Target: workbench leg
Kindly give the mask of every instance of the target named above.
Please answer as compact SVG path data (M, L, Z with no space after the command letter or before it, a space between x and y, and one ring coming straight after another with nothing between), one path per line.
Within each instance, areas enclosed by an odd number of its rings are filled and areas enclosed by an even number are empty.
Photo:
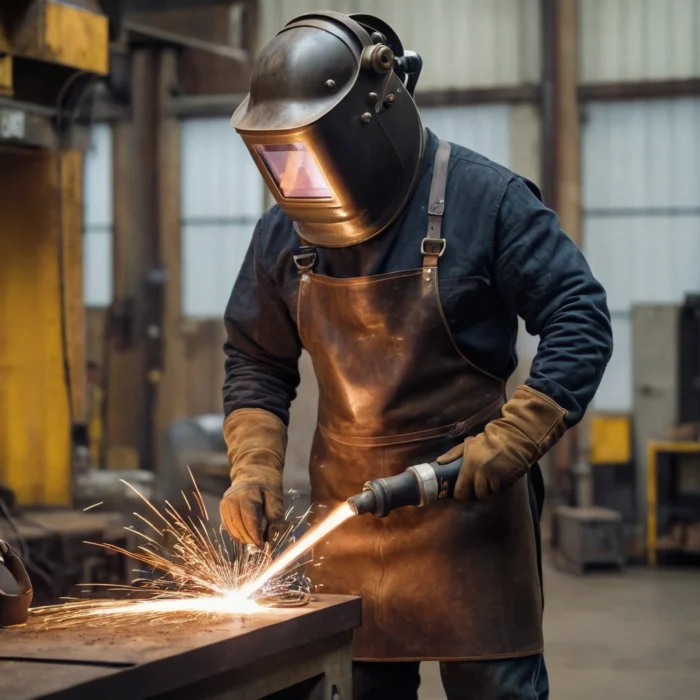
M326 659L325 672L321 680L308 696L308 700L352 700L352 649L347 647L337 651Z

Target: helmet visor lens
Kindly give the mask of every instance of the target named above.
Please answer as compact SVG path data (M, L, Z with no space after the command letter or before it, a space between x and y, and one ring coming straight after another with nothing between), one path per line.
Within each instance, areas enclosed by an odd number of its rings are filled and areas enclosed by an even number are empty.
M311 153L303 143L291 143L289 144L254 144L254 148L265 164L268 170L275 181L283 197L291 199L299 198L310 199L331 199L333 195L331 189Z

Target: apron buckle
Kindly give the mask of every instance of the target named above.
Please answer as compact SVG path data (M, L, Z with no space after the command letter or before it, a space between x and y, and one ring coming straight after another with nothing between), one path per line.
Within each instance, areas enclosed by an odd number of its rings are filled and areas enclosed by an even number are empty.
M434 256L441 257L445 251L446 247L446 240L442 238L423 238L421 245L421 255L426 256Z
M293 260L296 267L300 272L306 272L311 270L315 264L316 260L316 248L313 246L301 246L298 253L293 256Z

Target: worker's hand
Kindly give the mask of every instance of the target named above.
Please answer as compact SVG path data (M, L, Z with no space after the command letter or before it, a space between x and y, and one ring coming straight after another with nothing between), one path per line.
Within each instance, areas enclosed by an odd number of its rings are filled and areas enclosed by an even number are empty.
M243 544L254 544L262 547L263 533L263 516L270 523L283 517L284 513L283 493L281 487L271 489L261 484L248 484L245 483L231 486L224 495L220 507L220 511L222 523L233 539Z
M239 409L230 414L224 424L224 435L228 449L228 456L231 467L231 486L224 494L220 507L221 521L232 537L240 543L262 546L262 532L263 516L268 524L284 516L282 474L287 436L286 426L272 413L261 409Z
M559 440L566 430L564 420L567 412L548 397L526 386L519 386L503 408L502 417L488 424L482 434L468 438L437 460L442 465L463 457L463 464L455 487L454 498L459 501L466 502L474 498L483 499L492 494L508 488L525 475L531 466L539 459Z

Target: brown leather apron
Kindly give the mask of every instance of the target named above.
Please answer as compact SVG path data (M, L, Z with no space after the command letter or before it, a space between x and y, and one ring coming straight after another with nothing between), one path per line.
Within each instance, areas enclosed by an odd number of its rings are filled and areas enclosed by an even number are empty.
M437 261L446 243L440 236L450 145L441 141L436 154L430 193L428 234L422 244L423 268L368 277L341 279L314 274L308 264L302 272L298 306L298 327L303 344L312 358L320 389L319 418L309 467L317 519L360 490L367 480L398 474L413 464L432 461L468 435L480 432L488 421L499 416L504 394L504 382L478 369L460 354L448 329L439 298ZM399 508L383 520L367 514L347 521L314 550L316 565L308 571L319 592L359 595L363 598L363 623L355 638L355 657L364 660L465 660L529 655L542 651L542 604L537 568L536 545L526 479L509 490L470 505L449 501L422 508Z

